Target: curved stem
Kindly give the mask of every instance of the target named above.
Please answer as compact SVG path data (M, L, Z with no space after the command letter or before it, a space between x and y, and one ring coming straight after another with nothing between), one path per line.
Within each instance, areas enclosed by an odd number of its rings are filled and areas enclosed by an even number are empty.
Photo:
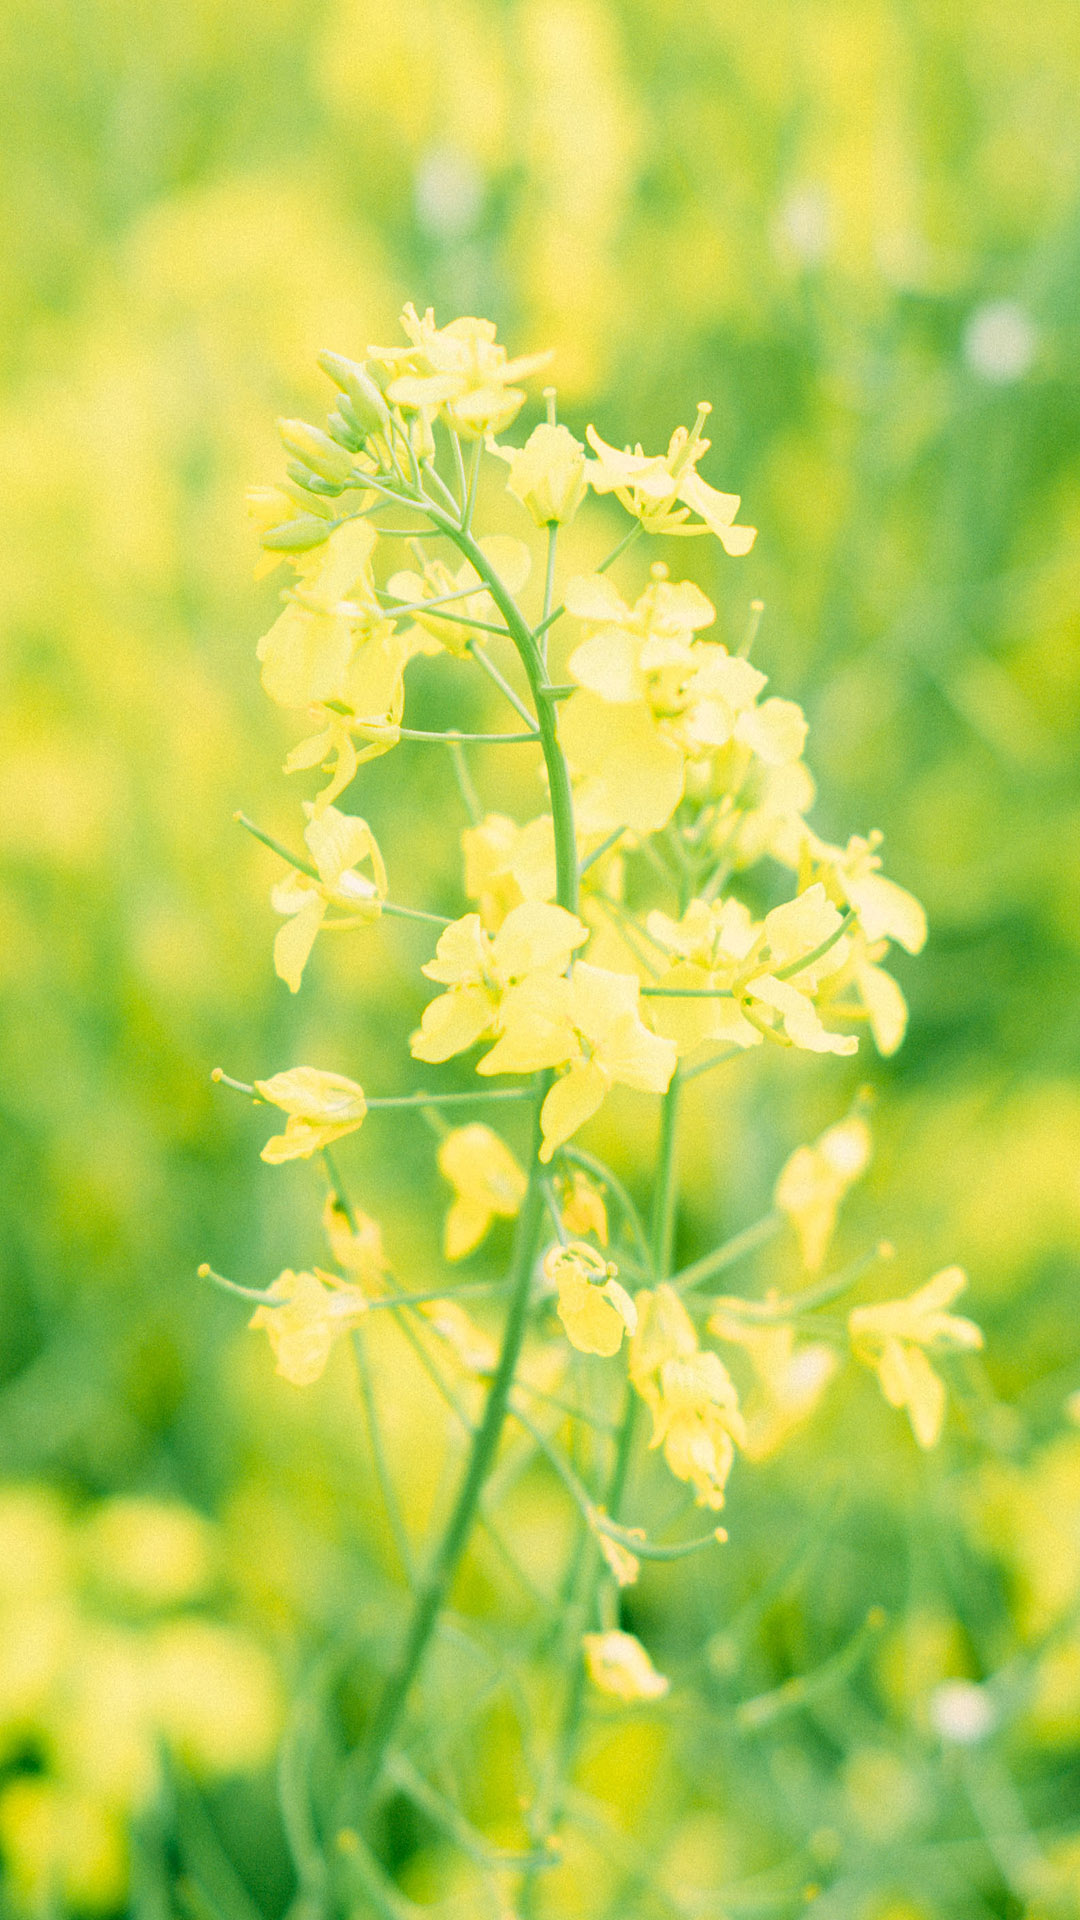
M534 1248L544 1208L538 1158L534 1152L531 1177L518 1219L510 1277L511 1296L499 1359L480 1424L475 1432L466 1469L449 1521L419 1593L397 1669L380 1699L368 1735L364 1760L351 1797L353 1817L361 1814L369 1803L404 1712L412 1686L470 1536L480 1497L491 1467L502 1428L524 1335ZM539 1100L536 1130L539 1147Z

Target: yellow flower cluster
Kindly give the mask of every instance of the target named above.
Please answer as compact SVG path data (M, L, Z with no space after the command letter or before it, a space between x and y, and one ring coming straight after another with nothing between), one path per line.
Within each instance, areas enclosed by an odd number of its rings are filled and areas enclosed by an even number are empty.
M128 1880L127 1825L131 1816L148 1807L162 1786L162 1753L176 1756L199 1776L211 1780L261 1767L272 1758L280 1723L279 1683L265 1655L248 1635L199 1611L221 1581L219 1540L211 1524L182 1503L135 1497L116 1498L72 1515L53 1494L31 1485L0 1488L0 1752L6 1764L0 1795L0 1846L6 1882L20 1903L38 1912L62 1901L66 1910L119 1910Z

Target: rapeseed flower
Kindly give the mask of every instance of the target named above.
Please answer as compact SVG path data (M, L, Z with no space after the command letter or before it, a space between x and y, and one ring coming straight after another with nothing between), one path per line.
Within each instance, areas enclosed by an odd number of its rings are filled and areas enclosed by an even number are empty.
M724 1491L734 1458L735 1442L742 1443L746 1435L734 1384L717 1353L700 1348L695 1328L674 1289L665 1282L655 1290L637 1294L638 1326L630 1347L630 1380L649 1408L654 1421L650 1447L663 1449L665 1461L675 1477L694 1486L698 1504L717 1510L724 1504Z
M362 1288L379 1289L388 1268L379 1224L371 1217L359 1212L348 1213L335 1194L329 1193L324 1204L322 1224L336 1264Z
M442 1246L447 1259L453 1261L463 1258L479 1245L496 1217L513 1218L519 1212L528 1181L513 1153L500 1136L481 1122L451 1130L441 1141L437 1155L439 1170L455 1189L455 1198L446 1216Z
M790 1219L797 1232L806 1269L812 1273L820 1270L844 1195L865 1170L871 1155L871 1134L865 1121L855 1114L825 1131L813 1145L799 1146L784 1165L775 1188L775 1205Z
M645 456L641 447L620 451L604 442L591 425L585 434L596 458L588 463L588 482L599 495L612 492L648 532L685 535L713 532L730 556L746 555L756 539L756 529L735 523L741 496L719 492L701 479L695 468L711 444L703 435L702 426L712 407L706 402L701 402L693 428L678 427L672 435L666 455Z
M478 914L466 915L447 928L437 943L435 959L421 968L425 975L449 989L427 1006L410 1044L414 1058L438 1063L505 1029L505 1007L514 988L535 975L540 995L557 981L575 949L588 939L589 931L575 916L555 905L528 901L510 912L494 936L485 932ZM479 1063L478 1072L518 1071L518 1067L491 1066L494 1052Z
M616 1278L618 1268L585 1242L575 1241L552 1247L544 1258L544 1276L557 1290L557 1313L572 1345L580 1352L609 1357L618 1352L625 1332L634 1333L638 1315L632 1299Z
M378 846L366 820L344 814L328 804L319 814L311 803L304 804L309 821L303 836L319 873L317 881L295 869L272 889L271 900L276 911L289 917L274 940L274 963L277 974L296 993L316 938L323 926L345 930L377 920L387 889L386 869ZM332 906L346 917L326 919ZM370 863L371 875L359 871L363 863Z
M265 1145L260 1156L271 1165L311 1155L361 1127L367 1111L363 1088L345 1076L308 1067L300 1067L277 1074L267 1081L255 1081L255 1091L261 1099L282 1109L288 1116L285 1133L273 1136Z
M410 301L403 310L400 322L411 344L407 347L368 347L368 356L388 377L383 393L388 403L408 411L439 415L448 427L469 440L500 432L511 424L528 396L515 382L530 375L551 361L550 351L509 360L504 347L496 341L496 325L482 318L462 317L439 329L431 307L420 317Z
M250 1328L265 1328L276 1362L276 1371L293 1385L304 1386L314 1383L324 1371L335 1341L359 1321L368 1310L368 1302L360 1289L323 1272L295 1272L287 1268L267 1290L273 1302L259 1305L248 1324Z
M555 841L552 815L544 814L521 826L505 814L489 813L477 824L462 831L461 842L464 859L464 885L467 896L475 901L485 930L495 932L510 911L527 900L549 902L556 891Z
M613 1629L602 1633L590 1633L583 1636L583 1647L589 1677L600 1690L613 1695L628 1704L662 1698L670 1689L670 1680L657 1671L641 1642L632 1634Z
M604 833L623 824L641 833L659 830L671 817L684 792L687 762L699 762L735 741L770 764L781 765L800 757L807 726L795 702L773 699L757 704L767 676L720 644L696 638L715 618L715 608L692 582L670 583L665 566L656 564L649 584L631 608L603 574L569 581L564 604L583 624L584 638L569 658L569 672L579 687L560 715L560 740L580 783L577 797L583 830Z
M946 1386L927 1358L930 1351L977 1350L984 1344L981 1330L973 1321L944 1311L967 1285L967 1275L955 1265L936 1274L923 1287L905 1299L856 1308L849 1314L848 1327L854 1354L876 1370L885 1397L895 1408L906 1408L916 1440L925 1450L934 1446L940 1436L946 1401Z
M636 977L578 961L568 979L540 971L511 989L501 1004L501 1035L495 1047L477 1063L479 1073L529 1072L544 1068L566 1068L546 1095L541 1112L543 1140L540 1157L544 1162L596 1112L613 1085L620 1084L641 1091L664 1092L677 1063L674 1044L646 1028L640 1017L640 983Z
M439 1299L421 1304L419 1311L450 1349L458 1363L466 1373L485 1376L493 1372L498 1362L498 1346L491 1336L477 1326L459 1302L451 1299Z
M747 1457L755 1462L772 1456L793 1432L811 1416L839 1365L834 1350L822 1342L797 1342L792 1323L767 1324L747 1318L750 1302L720 1299L708 1322L709 1331L724 1340L744 1348L757 1380L757 1391L745 1410L746 1432L741 1446ZM775 1310L779 1298L773 1292L762 1304L767 1312Z
M508 463L510 470L506 487L526 508L538 527L565 524L572 520L587 490L585 448L565 426L544 422L537 426L521 449L502 447L490 442L490 451Z

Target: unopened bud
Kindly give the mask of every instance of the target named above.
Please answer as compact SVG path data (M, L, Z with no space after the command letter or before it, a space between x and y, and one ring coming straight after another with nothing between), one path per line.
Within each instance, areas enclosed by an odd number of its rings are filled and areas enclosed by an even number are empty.
M338 409L330 413L326 422L331 437L340 445L353 453L359 452L364 444L364 436L351 416L352 410L347 415L340 404Z
M318 356L320 366L348 398L358 426L363 434L387 430L389 423L388 408L377 383L365 366L334 353L324 352Z
M330 529L328 522L313 515L303 515L263 533L260 540L263 547L275 551L301 551L314 547L327 539Z
M301 420L278 419L278 430L286 450L306 467L324 479L334 482L344 482L350 474L352 464L346 452L321 430Z
M286 471L290 479L307 493L327 498L337 498L343 491L346 483L341 480L328 480L296 461L289 461L286 465Z

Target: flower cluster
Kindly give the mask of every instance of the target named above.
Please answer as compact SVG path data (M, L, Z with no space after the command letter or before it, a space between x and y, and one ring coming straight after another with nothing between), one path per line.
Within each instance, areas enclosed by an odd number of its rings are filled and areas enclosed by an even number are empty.
M760 603L742 639L719 632L715 606L695 579L673 579L663 561L633 579L635 537L712 535L727 560L746 557L756 535L737 519L740 499L701 478L707 405L659 456L608 445L590 424L581 441L549 410L520 445L501 444L547 355L510 359L488 321L465 317L445 326L406 307L403 345L321 360L338 393L324 428L283 421L287 479L253 497L266 560L289 559L296 577L258 650L267 693L309 725L286 770L323 768L330 778L305 805L304 858L254 829L289 864L273 889L276 970L293 994L303 987L320 934L368 928L387 941L402 917L440 928L418 971L410 1059L436 1071L410 1092L373 1097L346 1074L300 1065L245 1088L287 1118L261 1151L271 1165L323 1156L331 1190L324 1219L332 1266L285 1270L263 1291L223 1282L251 1299L284 1379L296 1387L315 1382L348 1332L362 1361L369 1314L395 1315L470 1435L471 1461L407 1638L408 1660L372 1721L384 1746L370 1761L376 1778L484 1496L503 1423L513 1419L580 1509L588 1553L575 1562L571 1586L586 1597L582 1660L597 1689L625 1703L659 1701L669 1687L638 1640L618 1627L618 1590L636 1581L643 1559L705 1549L726 1534L664 1544L618 1518L628 1483L636 1499L646 1468L633 1449L636 1402L651 1415L649 1449L703 1509L719 1511L738 1455L766 1459L811 1417L840 1365L845 1338L926 1447L940 1435L946 1390L928 1355L980 1344L979 1329L945 1311L964 1279L951 1268L906 1300L854 1307L846 1323L815 1314L856 1282L868 1260L819 1280L843 1200L871 1159L862 1102L784 1164L766 1220L678 1273L675 1255L678 1102L683 1081L764 1046L844 1059L857 1051L860 1022L886 1055L901 1043L907 1016L901 988L882 964L892 945L917 954L927 934L919 902L883 874L878 833L832 845L811 829L806 717L750 659ZM456 1296L473 1282L404 1284L392 1275L378 1226L344 1199L333 1151L377 1109L414 1108L439 1136L431 1155L451 1194L440 1241L448 1265L510 1249L501 1308L474 1321ZM336 804L367 762L403 741L446 752L464 808L459 906L453 919L398 900L368 820ZM649 1227L628 1181L578 1141L611 1096L607 1135L618 1138L620 1103L649 1095L663 1102ZM448 702L465 674L512 709L512 732L422 731L405 725L406 668L421 655ZM605 563L559 582L557 536L589 497L613 497L633 521ZM789 1259L793 1226L808 1286L699 1300L703 1283L770 1237ZM474 752L491 744L537 758L547 794L526 820L484 803ZM485 457L521 526L547 533L541 566L521 537L474 531ZM502 1101L531 1111L532 1138L489 1125ZM564 1419L588 1425L596 1445L563 1447ZM484 1114L451 1127L442 1111L464 1101ZM461 1377L483 1411L475 1423L460 1405ZM626 587L608 569L625 551Z

